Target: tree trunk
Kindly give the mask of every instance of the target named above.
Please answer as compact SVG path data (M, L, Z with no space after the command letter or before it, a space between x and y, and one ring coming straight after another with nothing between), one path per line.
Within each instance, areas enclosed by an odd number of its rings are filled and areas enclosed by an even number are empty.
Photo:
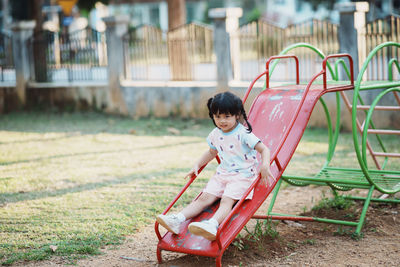
M176 28L185 24L186 22L186 9L185 0L168 0L168 26L169 30L172 30Z
M2 0L2 14L3 14L2 18L2 22L1 22L3 30L4 29L9 29L10 15L10 9L9 0Z
M185 0L168 0L168 25L169 29L168 34L168 42L169 60L171 72L172 80L192 80L192 65L190 61L190 47L191 43L188 37L188 31L186 28L182 28L186 22L186 9Z
M42 9L44 0L34 0L31 12L31 18L36 21L36 26L34 30L33 41L32 45L33 45L34 68L35 78L36 82L48 82L47 71L47 63L46 56L48 37L42 30L43 21L44 19Z

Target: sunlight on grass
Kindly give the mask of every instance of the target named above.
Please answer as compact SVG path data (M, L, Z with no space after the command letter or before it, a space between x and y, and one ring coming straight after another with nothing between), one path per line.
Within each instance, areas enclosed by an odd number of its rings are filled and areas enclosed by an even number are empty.
M179 190L187 182L183 178L194 162L207 147L205 138L214 125L208 120L159 119L136 120L93 113L32 113L14 113L0 116L0 263L11 264L18 261L43 260L55 255L60 256L68 263L73 263L78 259L86 255L99 253L99 248L109 245L121 243L126 236L133 234L145 226L153 223L155 215L163 211ZM328 148L325 130L313 129L306 132L288 168L288 172L305 173L317 172L322 165ZM190 202L199 192L215 169L216 164L212 162L172 209L177 209ZM338 143L337 152L338 159L332 160L345 165L357 163L352 146L351 135L344 133L342 142ZM55 251L49 249L51 245L58 247ZM398 147L394 140L392 146Z
M309 156L318 153L326 153L326 152L328 148L328 144L326 143L321 143L309 141L308 142L306 141L307 142L302 142L299 144L296 152L300 155Z
M284 174L309 175L315 175L321 168L326 160L328 145L328 133L326 129L307 129L298 146L295 153L290 162ZM334 157L332 158L330 166L352 168L360 168L354 148L352 132L342 132L339 136L335 151ZM400 153L399 138L396 136L381 136L388 152L396 153ZM392 158L388 161L387 168L393 170L400 170L400 162L399 158ZM375 151L383 151L374 138L370 138L371 145ZM368 152L367 159L369 169L377 169L373 161ZM383 158L379 158L378 160L381 165L383 164Z
M0 259L3 264L24 260L43 260L53 255L68 256L73 261L82 255L98 253L98 248L108 244L118 244L126 236L153 222L155 215L161 212L186 181L182 178L192 165L199 152L208 148L204 138L213 126L209 120L200 121L171 119L167 120L135 120L92 113L86 114L35 114L17 113L1 117L0 136L0 221ZM189 202L206 182L206 177L198 181L178 205L183 205ZM167 131L168 127L174 127L180 134L176 137ZM49 249L49 245L56 245L58 249L54 252Z

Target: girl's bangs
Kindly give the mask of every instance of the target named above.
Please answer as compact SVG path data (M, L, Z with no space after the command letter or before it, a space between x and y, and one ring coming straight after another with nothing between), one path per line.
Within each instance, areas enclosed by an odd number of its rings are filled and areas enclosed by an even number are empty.
M214 99L214 100L211 105L210 110L212 114L225 114L236 115L240 113L240 111L236 106L232 100L230 99L218 98L220 99Z

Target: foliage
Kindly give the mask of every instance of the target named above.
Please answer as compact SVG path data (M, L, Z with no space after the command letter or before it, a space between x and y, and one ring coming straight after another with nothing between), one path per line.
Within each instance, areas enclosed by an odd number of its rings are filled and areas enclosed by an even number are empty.
M329 209L342 210L346 210L350 208L350 207L354 205L354 201L345 198L345 197L338 195L334 196L336 197L330 199L326 197L323 197L318 203L318 204L313 207L312 210L316 211L317 210Z
M12 0L14 1L10 1L11 15L14 20L29 20L33 19L33 13L32 11L37 1L27 0Z
M303 244L310 245L315 245L316 241L315 239L307 239L303 241Z
M244 250L248 249L248 245L244 242L243 238L238 237L240 238L235 239L232 244L234 246L239 250Z
M260 9L256 8L252 9L246 16L246 18L247 22L251 22L256 21L261 17L261 13Z
M315 11L319 8L318 7L322 5L323 6L329 10L333 10L334 6L337 1L338 0L304 0L305 2L309 2L311 5L313 10Z
M364 237L364 233L362 232L358 234L354 232L354 228L347 227L343 226L338 226L337 230L332 234L335 236L349 236L353 239L357 241L362 239Z
M81 9L88 11L89 11L94 7L97 2L100 2L106 5L109 3L109 0L79 0L77 4L78 8Z
M277 222L273 222L273 221L268 219L268 220L257 220L256 224L253 231L249 231L246 226L244 229L248 234L247 238L249 241L260 242L262 238L267 237L273 239L275 239L279 237L279 233L276 229Z

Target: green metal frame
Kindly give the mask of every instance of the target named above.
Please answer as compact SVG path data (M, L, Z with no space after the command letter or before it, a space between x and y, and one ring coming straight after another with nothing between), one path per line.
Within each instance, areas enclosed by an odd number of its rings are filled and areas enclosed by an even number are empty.
M362 84L362 77L374 55L381 49L388 46L393 46L400 47L400 43L389 42L377 46L369 55L363 65L356 81L353 98L352 115L352 130L354 146L360 167L360 169L341 168L329 166L334 154L338 139L341 122L341 101L339 92L336 92L336 120L334 128L328 108L325 102L321 97L319 101L322 105L326 116L328 128L328 141L329 145L325 161L319 173L312 177L296 176L283 175L275 187L267 213L267 217L289 220L303 220L308 218L301 216L296 216L271 212L276 200L276 198L283 180L295 186L306 186L312 184L329 186L332 190L334 195L338 195L337 190L342 191L346 191L354 189L365 189L369 191L366 197L361 197L348 195L344 196L349 199L365 201L358 222L312 217L313 221L337 224L356 227L355 234L359 235L363 226L368 208L371 201L396 203L400 203L400 199L386 199L372 198L373 190L378 190L384 193L392 194L400 191L400 171L376 170L368 169L366 156L367 136L367 130L369 126L376 128L372 121L372 116L374 109L381 98L388 93L395 91L400 92L400 88L392 88L400 86L400 81L393 81L392 67L395 66L400 73L400 65L397 59L393 59L389 61L389 74L388 81L377 84ZM363 90L371 90L374 89L386 89L378 95L371 105L369 110L365 111L366 119L362 136L361 149L358 141L359 137L357 130L357 105L359 101L363 106L364 104L359 92ZM339 81L339 65L345 71L348 77L350 77L350 72L342 58L335 62L334 70L328 63L328 68L334 81ZM324 60L325 56L318 48L306 43L298 43L285 48L279 55L283 55L296 48L302 47L311 49L320 57ZM385 188L378 182L387 179L394 179L399 182L399 188ZM383 142L377 134L378 141L383 151L386 151ZM270 76L278 62L277 59L271 66ZM387 158L385 160L384 167L386 166Z
M367 165L366 151L367 131L370 126L374 129L377 129L372 121L372 115L377 104L382 97L387 93L395 91L399 92L400 83L400 81L393 81L393 65L396 65L398 71L400 71L400 66L397 59L391 59L388 65L389 75L387 83L364 85L362 83L363 76L367 68L369 63L376 54L383 48L392 46L395 47L400 48L400 43L392 42L387 42L378 46L370 52L359 73L357 81L355 83L354 93L352 107L352 125L353 141L355 150L359 164L367 180L377 188L381 192L389 194L393 194L400 191L400 186L397 188L385 188L380 185L376 179L377 176L373 176ZM361 148L360 150L359 137L357 131L356 118L357 120L357 106L359 101L363 106L363 102L360 95L360 91L370 90L373 89L386 89L377 96L371 105L368 111L365 111L366 117L363 130ZM381 172L383 178L389 174L393 177L393 175L397 175L394 179L396 179L400 182L400 171L388 173L383 170ZM383 151L386 152L386 149L381 138L378 134L376 137ZM388 159L386 156L383 166L384 169L387 163Z

